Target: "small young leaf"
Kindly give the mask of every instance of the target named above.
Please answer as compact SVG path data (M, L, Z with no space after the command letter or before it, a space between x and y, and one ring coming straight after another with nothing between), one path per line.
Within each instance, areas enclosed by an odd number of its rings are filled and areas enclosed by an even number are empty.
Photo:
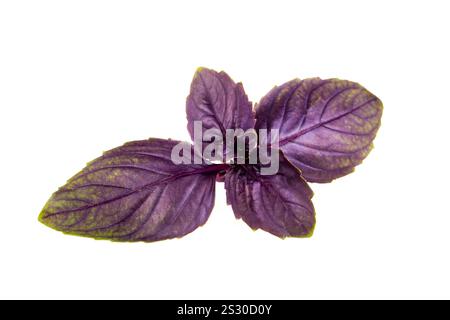
M88 164L86 168L68 181L66 185L53 194L40 215L39 220L50 227L70 234L117 241L144 241L148 242L179 237L186 235L205 223L210 215L214 204L215 184L214 166L202 165L175 165L171 160L171 152L177 141L157 139L150 139L142 141L131 142L107 152L101 157Z
M227 202L231 205L236 217L241 218L253 229L262 229L279 237L306 237L312 234L315 223L315 212L311 200L313 193L297 169L280 154L280 166L278 174L269 176L259 175L256 166L239 166L229 170L225 177L225 186L227 194Z
M186 108L188 123L188 130L193 140L194 138L194 121L202 121L203 126L203 130L215 129L222 133L223 137L226 138L226 129L235 129L237 128L245 130L253 128L255 122L251 104L248 99L241 83L236 84L225 72L219 72L204 68L199 68L195 74L192 82L189 96L187 98Z
M329 182L352 172L357 165L367 156L373 147L372 143L379 127L383 108L380 100L357 83L337 79L323 80L316 78L302 80L293 80L273 89L261 100L256 109L256 129L278 129L280 133L280 148L288 159L300 170L307 181L316 182Z

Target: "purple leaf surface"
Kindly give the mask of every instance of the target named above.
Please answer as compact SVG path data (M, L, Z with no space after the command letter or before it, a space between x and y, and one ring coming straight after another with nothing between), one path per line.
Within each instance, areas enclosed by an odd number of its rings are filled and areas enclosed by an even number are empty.
M353 82L335 79L323 80L316 78L301 80L293 80L271 90L260 102L256 108L256 129L278 129L280 134L280 148L288 159L300 170L307 181L316 182L329 182L352 172L356 166L362 162L372 149L375 136L379 127L383 108L380 100L360 85Z
M191 232L206 222L213 208L215 193L215 166L201 165L175 165L171 160L172 147L179 142L170 140L151 139L142 141L131 142L107 152L101 157L88 164L86 168L69 180L66 185L55 192L45 206L39 217L40 221L50 227L70 234L117 241L144 241L149 242L166 239L181 237Z
M251 104L248 99L241 83L236 84L225 72L219 72L204 68L199 68L195 74L192 82L189 96L187 98L186 108L188 123L188 130L193 140L194 138L194 121L202 121L204 131L211 129L216 129L225 137L226 129L233 129L237 128L245 130L253 128L255 122Z
M315 212L311 200L313 193L297 169L280 154L280 168L278 174L269 176L259 175L256 166L241 166L230 169L225 176L225 186L227 194L227 202L231 205L236 217L241 218L254 230L261 229L282 238L289 237L306 237L312 234L315 224Z

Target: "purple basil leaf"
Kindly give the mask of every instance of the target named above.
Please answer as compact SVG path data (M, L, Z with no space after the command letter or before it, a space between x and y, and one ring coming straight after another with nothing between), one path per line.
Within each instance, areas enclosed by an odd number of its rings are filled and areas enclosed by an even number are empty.
M373 146L372 142L378 130L383 109L381 101L375 96L357 83L338 79L322 80L318 78L301 80L293 80L271 90L261 101L256 108L256 129L278 129L280 134L280 148L288 159L301 171L306 180L313 182L329 182L352 172L357 165L361 163L371 150Z
M203 131L210 129L215 129L222 134L225 139L226 135L226 129L233 129L237 128L245 130L253 128L255 121L252 106L247 97L241 83L236 84L225 72L219 72L204 68L199 68L195 74L192 82L189 96L187 98L186 108L188 123L188 130L193 140L194 138L194 121L201 121L203 126Z
M256 166L249 165L234 167L227 172L225 179L225 186L227 194L227 201L233 208L236 218L242 218L253 230L262 229L282 238L289 237L306 237L312 235L315 223L315 212L311 200L313 193L299 171L280 154L280 167L277 175L260 175Z
M171 160L171 149L178 141L155 139L132 142L107 152L101 157L88 164L86 168L68 181L66 185L53 194L40 215L39 220L48 226L60 231L70 234L117 241L153 241L181 237L191 232L206 222L213 208L215 191L215 174L213 166L203 165L175 165Z

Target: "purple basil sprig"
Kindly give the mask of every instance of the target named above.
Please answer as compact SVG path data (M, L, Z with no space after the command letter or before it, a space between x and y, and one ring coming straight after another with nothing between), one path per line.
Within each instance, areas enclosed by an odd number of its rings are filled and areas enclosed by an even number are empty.
M225 135L227 129L277 129L279 133L279 145L270 151L278 154L279 170L275 175L261 175L262 162L257 164L230 162L212 164L204 159L190 146L191 156L201 160L191 164L174 164L171 154L178 141L151 138L147 140L131 142L105 153L72 178L49 199L38 219L48 226L65 233L115 241L154 241L182 237L206 223L214 205L216 181L224 181L228 200L237 218L241 218L253 229L262 229L279 237L303 237L312 235L315 224L315 211L311 200L313 193L306 182L328 182L348 174L368 155L379 126L383 108L380 100L357 83L337 79L323 80L318 78L290 81L271 90L253 110L241 83L237 84L225 73L202 68L195 73L186 107L189 132L194 139L194 121L200 121L205 129L215 129ZM269 134L267 141L273 141Z

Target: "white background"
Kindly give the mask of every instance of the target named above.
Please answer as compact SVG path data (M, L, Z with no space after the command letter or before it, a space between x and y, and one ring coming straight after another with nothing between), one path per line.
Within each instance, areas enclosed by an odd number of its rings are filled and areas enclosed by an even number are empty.
M0 216L0 298L247 298L251 299L376 298L450 298L449 126L450 26L449 1L132 1L2 1L0 5L0 126L1 133ZM274 86L296 77L337 77L359 82L383 100L385 109L375 148L364 163L353 174L327 185L312 185L317 216L317 227L313 238L281 240L261 231L253 232L244 222L235 220L231 208L226 206L223 185L217 185L216 205L208 224L182 239L150 244L121 244L63 235L40 224L36 217L51 194L90 160L127 141L155 137L188 140L184 105L194 71L199 66L225 70L237 81L242 81L251 100L255 102Z

